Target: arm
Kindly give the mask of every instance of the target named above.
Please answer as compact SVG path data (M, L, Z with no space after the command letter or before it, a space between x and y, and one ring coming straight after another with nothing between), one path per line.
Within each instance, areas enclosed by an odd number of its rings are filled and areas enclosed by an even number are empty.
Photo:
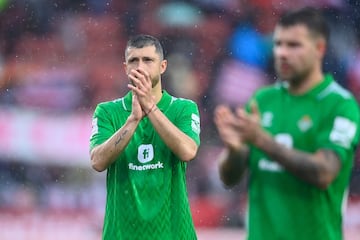
M130 116L122 127L111 136L108 140L101 144L93 148L90 154L91 156L91 163L93 169L100 172L105 170L109 165L115 161L116 157L120 155L123 151L129 142L134 133L139 122L135 117Z
M244 146L244 147L238 150L227 148L223 151L219 158L219 172L221 181L226 185L226 186L231 187L235 185L239 182L243 175L247 167L247 160L248 152L249 152L248 148Z
M197 154L198 146L193 139L188 136L178 128L158 109L155 104L148 112L148 117L157 132L163 140L168 147L183 161L190 161L195 158L196 154Z
M276 140L265 131L261 127L259 123L259 113L256 105L251 105L251 114L247 114L243 109L238 109L237 113L239 120L239 129L245 141L252 144L257 147L270 157L272 160L276 161L296 176L320 188L325 189L334 180L341 168L341 163L339 158L333 151L322 149L313 154L289 148L283 144L276 142Z
M289 148L282 144L278 143L269 135L265 132L261 130L254 144L256 146L267 154L272 159L278 162L289 171L293 173L296 176L320 188L325 189L334 180L341 168L341 163L337 155L333 151L322 149L313 154L308 153Z
M93 148L90 154L91 156L91 162L93 169L100 172L105 170L109 165L115 161L116 157L120 155L128 144L136 129L141 119L143 118L144 114L139 103L136 95L133 95L132 102L132 112L123 126L117 131L108 139L103 143Z
M243 143L243 140L241 135L237 128L238 128L238 120L230 108L224 105L218 105L215 110L214 121L218 131L220 138L224 144L226 148L222 153L219 158L219 170L220 178L225 185L231 187L238 183L243 175L247 167L248 158L249 152L247 145Z

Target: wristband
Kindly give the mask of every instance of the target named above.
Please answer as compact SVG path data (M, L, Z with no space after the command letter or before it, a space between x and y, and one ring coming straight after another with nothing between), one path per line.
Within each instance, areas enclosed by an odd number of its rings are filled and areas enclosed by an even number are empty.
M147 115L148 115L152 112L156 110L157 108L156 104L154 103L150 109L146 114Z

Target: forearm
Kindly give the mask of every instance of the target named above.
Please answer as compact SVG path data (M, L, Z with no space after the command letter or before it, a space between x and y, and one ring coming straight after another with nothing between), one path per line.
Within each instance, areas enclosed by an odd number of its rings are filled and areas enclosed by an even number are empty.
M255 145L265 153L273 160L278 162L286 169L298 177L320 188L325 189L333 180L336 176L340 168L340 161L334 152L327 150L321 150L313 154L289 148L284 145L277 142L268 134L263 131L257 139Z
M129 142L135 131L139 121L129 118L124 125L109 138L108 140L92 149L91 154L91 161L93 169L100 172L105 170L110 164L114 162L117 157L121 154Z
M198 147L194 140L192 139L176 127L157 107L149 113L148 116L153 126L162 139L175 155L179 157L183 161L190 161L195 158L197 153Z
M225 185L228 186L232 186L239 182L243 175L247 167L248 158L249 150L247 146L243 145L240 149L235 150L235 149L226 148L221 154L219 160L219 170L220 178Z

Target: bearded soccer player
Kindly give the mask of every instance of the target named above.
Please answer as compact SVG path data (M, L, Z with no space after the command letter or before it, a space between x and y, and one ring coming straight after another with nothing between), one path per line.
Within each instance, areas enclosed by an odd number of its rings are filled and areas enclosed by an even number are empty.
M186 186L186 169L187 163L195 158L200 144L200 124L198 107L196 103L190 100L172 96L161 87L161 76L166 70L167 62L164 58L163 49L158 39L148 35L137 35L129 40L125 52L125 60L124 67L129 79L129 92L124 96L113 101L101 103L97 106L93 116L92 135L90 141L91 160L92 166L97 172L107 170L107 195L105 216L103 230L103 239L109 240L134 239L168 240L181 239L196 239L196 234L194 228L190 210Z
M245 109L239 108L232 112L227 106L217 106L214 118L220 137L224 143L225 149L219 160L219 169L221 178L225 185L232 186L239 182L246 169L249 173L248 216L247 234L249 240L277 240L281 239L292 240L336 240L343 239L342 225L343 221L343 205L347 198L347 191L353 165L354 153L359 141L359 107L353 96L336 82L331 75L323 72L322 63L328 42L329 29L324 18L318 10L308 7L285 14L276 25L274 33L274 51L275 67L279 81L273 85L257 90Z

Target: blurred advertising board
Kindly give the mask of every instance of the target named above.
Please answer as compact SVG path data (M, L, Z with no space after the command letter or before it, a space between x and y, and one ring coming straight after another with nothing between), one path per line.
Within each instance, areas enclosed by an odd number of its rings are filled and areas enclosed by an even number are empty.
M85 166L89 164L89 139L91 132L91 113L61 114L52 114L13 108L4 108L0 110L0 160L10 160L23 161L44 164L54 164L80 166Z

